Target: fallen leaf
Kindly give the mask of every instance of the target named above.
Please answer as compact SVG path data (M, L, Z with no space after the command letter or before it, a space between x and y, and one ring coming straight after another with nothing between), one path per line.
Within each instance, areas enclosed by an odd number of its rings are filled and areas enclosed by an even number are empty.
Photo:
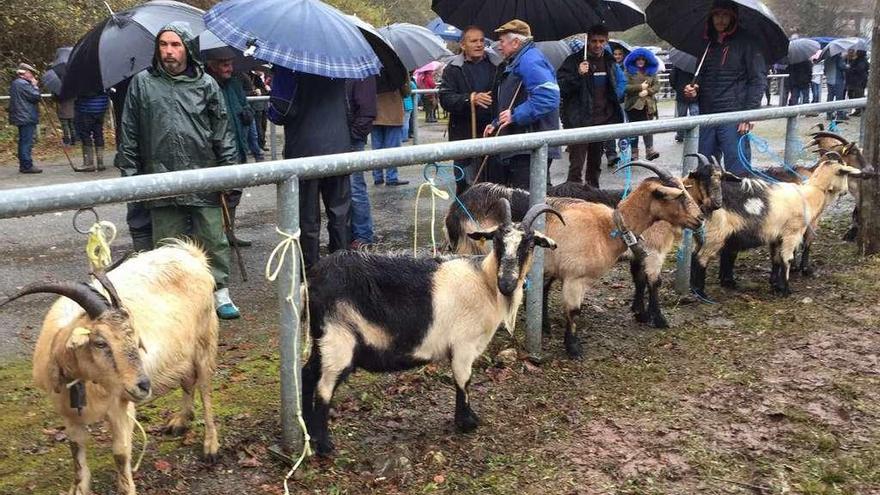
M433 477L433 481L437 484L441 484L445 482L445 476L442 474L438 474Z
M158 471L164 474L169 474L172 469L171 463L166 460L161 459L154 461L154 468Z

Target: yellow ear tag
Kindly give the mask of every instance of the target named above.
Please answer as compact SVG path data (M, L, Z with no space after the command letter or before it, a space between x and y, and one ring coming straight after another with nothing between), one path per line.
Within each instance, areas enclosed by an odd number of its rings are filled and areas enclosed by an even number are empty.
M76 336L86 336L90 334L91 332L90 330L84 327L76 327L73 331L73 335Z

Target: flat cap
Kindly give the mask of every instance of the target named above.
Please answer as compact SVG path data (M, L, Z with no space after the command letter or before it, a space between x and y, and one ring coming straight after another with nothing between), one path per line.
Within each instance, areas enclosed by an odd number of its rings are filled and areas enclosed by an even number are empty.
M531 38L531 30L529 25L525 22L518 19L514 19L506 23L498 28L494 32L499 34L512 33L523 35Z
M29 71L35 74L37 73L37 70L32 66L26 63L20 63L17 68L18 71Z

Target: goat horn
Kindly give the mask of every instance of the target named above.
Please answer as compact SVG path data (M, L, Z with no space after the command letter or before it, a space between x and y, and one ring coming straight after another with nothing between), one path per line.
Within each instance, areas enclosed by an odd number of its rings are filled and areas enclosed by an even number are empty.
M98 270L92 272L92 276L103 286L109 295L112 307L116 308L120 308L120 299L115 287L109 279L104 271Z
M501 198L502 209L503 215L503 223L508 224L512 223L512 219L511 206L509 201L505 198Z
M835 151L828 151L821 157L825 160L834 160L840 162L842 162L843 159L840 154Z
M819 122L810 127L810 129L817 128L818 128L820 132L825 130L824 124L821 122Z
M664 182L676 183L674 177L668 172L659 168L648 162L639 160L636 160L618 167L614 172L614 174L626 168L634 166L638 166L652 171Z
M23 296L38 293L53 293L61 295L72 300L82 307L92 319L98 318L102 314L110 309L108 301L90 286L83 283L66 281L64 282L36 282L22 289L20 292L0 303L0 307Z
M547 213L552 214L559 218L562 224L566 226L565 221L560 212L544 202L533 206L526 212L521 223L525 231L532 232L532 225L537 218L542 214Z
M708 158L704 155L700 153L689 153L691 154L686 154L685 157L697 157L701 165L711 165L711 163Z
M837 140L844 145L851 143L839 134L825 131L821 131L811 134L814 139L824 138L828 138Z
M817 139L814 139L808 143L804 145L803 149L805 149L809 148L813 146L817 146L819 144Z

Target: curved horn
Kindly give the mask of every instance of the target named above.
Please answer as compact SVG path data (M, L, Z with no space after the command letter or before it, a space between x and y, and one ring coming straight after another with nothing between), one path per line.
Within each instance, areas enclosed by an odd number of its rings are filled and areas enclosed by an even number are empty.
M102 285L109 295L111 304L113 308L120 308L120 299L114 285L112 283L109 279L104 271L92 271L92 276Z
M810 129L817 128L818 128L820 132L825 130L824 124L821 122L819 122L810 127Z
M675 178L668 172L659 168L648 162L639 160L636 160L621 166L617 168L614 172L615 173L629 167L636 166L642 167L652 171L664 182L669 181L675 183Z
M549 205L545 203L541 203L532 206L526 213L523 218L521 224L526 231L531 232L533 223L541 214L548 213L552 214L559 218L562 224L566 225L565 221L560 212Z
M825 131L821 131L812 134L811 136L815 139L823 138L827 138L834 139L840 142L844 145L850 144L850 142L839 134Z
M90 318L97 318L106 311L110 309L108 302L90 286L83 283L65 281L67 282L38 282L28 285L15 295L0 303L0 307L23 296L38 293L53 293L61 295L74 301L86 311Z
M505 224L512 224L512 219L511 206L509 200L506 198L501 198L502 210L503 214L502 223Z
M711 163L708 158L704 155L700 153L690 153L683 156L688 157L697 157L700 164L701 165L711 165Z

